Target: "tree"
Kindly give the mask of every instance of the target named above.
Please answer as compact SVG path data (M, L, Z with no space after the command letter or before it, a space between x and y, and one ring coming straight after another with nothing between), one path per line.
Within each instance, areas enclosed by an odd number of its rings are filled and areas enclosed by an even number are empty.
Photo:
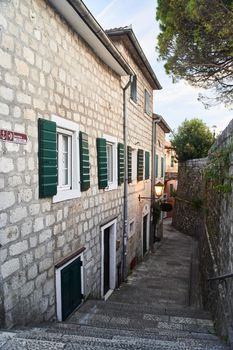
M193 85L205 88L211 88L214 92L214 103L224 102L227 105L231 105L233 101L233 16L233 0L158 0L157 15L157 19L160 23L160 27L161 31L158 37L158 47L160 58L166 61L165 68L167 73L169 74L176 80L183 78Z
M179 161L185 161L191 159L201 158L206 157L211 146L213 144L214 138L210 130L202 120L196 118L188 120L186 119L179 127L177 133L174 133L171 142L172 145L176 150L177 157Z

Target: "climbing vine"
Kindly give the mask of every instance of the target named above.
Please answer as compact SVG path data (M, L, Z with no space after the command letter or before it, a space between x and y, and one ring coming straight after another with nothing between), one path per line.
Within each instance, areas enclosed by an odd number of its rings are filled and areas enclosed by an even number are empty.
M212 189L218 193L232 193L232 188L231 184L233 177L229 174L230 160L230 156L233 152L233 142L232 142L220 148L213 149L209 155L209 161L204 171L204 175L206 182Z

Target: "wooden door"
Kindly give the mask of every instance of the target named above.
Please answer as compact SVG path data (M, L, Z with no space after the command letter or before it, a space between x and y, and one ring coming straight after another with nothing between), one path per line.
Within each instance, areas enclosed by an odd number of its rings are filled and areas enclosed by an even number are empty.
M81 283L81 269L82 263L79 257L77 259L63 269L61 271L61 285L62 307L62 320L65 320L80 304L82 300Z

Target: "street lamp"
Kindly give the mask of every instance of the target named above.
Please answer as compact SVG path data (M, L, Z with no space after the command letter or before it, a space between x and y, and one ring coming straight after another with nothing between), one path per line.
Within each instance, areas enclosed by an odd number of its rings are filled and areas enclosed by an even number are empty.
M164 184L161 182L157 182L159 183L156 183L154 188L155 192L155 198L158 199L162 196L164 188Z
M163 193L164 185L162 182L159 182L155 184L154 189L154 198L152 197L146 197L139 195L140 196L138 198L140 203L141 199L149 199L151 200L160 199Z

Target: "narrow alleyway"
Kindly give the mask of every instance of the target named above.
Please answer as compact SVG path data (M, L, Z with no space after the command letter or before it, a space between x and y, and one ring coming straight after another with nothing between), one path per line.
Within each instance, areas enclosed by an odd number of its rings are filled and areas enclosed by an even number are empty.
M139 265L129 277L127 282L114 292L108 301L89 300L65 322L33 329L0 335L0 350L32 349L43 350L41 349L88 350L94 349L101 350L109 349L174 350L222 350L228 348L215 336L213 324L208 313L193 305L192 291L196 287L192 275L196 276L191 267L192 253L196 243L190 238L173 229L168 221L164 226L164 239L154 253L147 256L144 262Z

